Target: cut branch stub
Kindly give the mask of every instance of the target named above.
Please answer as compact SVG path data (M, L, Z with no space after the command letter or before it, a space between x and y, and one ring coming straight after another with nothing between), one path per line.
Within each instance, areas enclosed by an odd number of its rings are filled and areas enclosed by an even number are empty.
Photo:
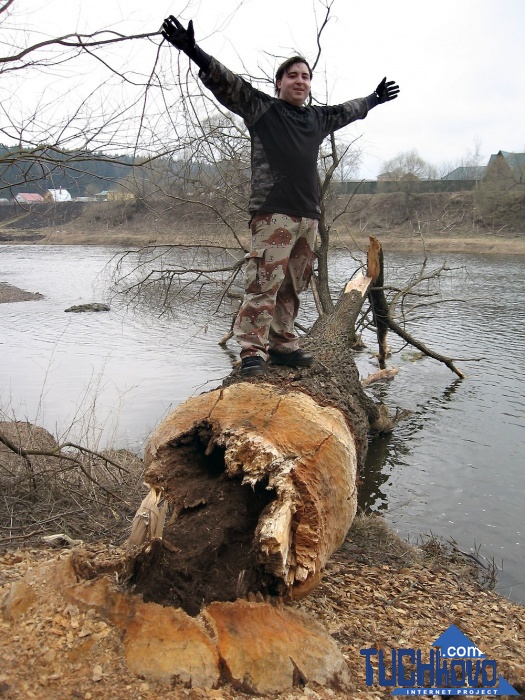
M374 285L369 294L374 321L376 328L379 350L378 360L380 369L386 369L386 359L388 351L387 340L389 309L387 301L382 288L384 283L384 261L382 248L380 243L373 235L368 238L370 242L367 257L367 275L371 278Z
M146 473L145 480L152 490L154 503L164 499L172 513L164 536L182 549L187 542L177 537L177 529L188 527L183 523L193 517L192 534L195 539L210 538L210 529L228 528L227 519L221 516L219 502L214 509L213 501L225 480L251 492L264 491L264 496L246 510L260 508L259 514L251 512L253 531L251 549L257 566L281 593L286 591L294 595L305 593L318 582L321 570L331 553L341 545L355 515L357 498L356 487L357 460L354 439L341 412L332 407L321 406L308 395L264 383L241 382L188 400L164 420L149 440L145 453ZM128 547L147 545L153 529L144 527L134 531L140 535L129 538ZM247 579L246 564L238 574ZM242 520L243 507L239 507L238 519ZM252 580L260 583L261 576L255 575ZM201 515L198 521L194 516L198 508Z
M370 243L367 258L367 274L372 280L374 285L369 294L379 346L379 353L378 357L380 369L386 369L385 363L388 351L387 340L387 330L391 330L404 340L420 350L426 355L443 363L460 378L465 378L464 373L455 366L452 359L431 350L421 342L414 338L391 317L390 310L383 288L384 282L384 259L381 244L374 236L369 236Z

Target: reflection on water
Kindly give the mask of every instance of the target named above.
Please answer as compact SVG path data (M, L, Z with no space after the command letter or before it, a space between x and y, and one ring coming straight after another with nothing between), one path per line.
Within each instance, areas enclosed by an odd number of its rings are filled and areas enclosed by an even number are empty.
M388 495L387 491L382 491L381 486L390 479L388 473L383 471L383 467L389 457L390 457L395 446L391 445L392 441L392 435L388 434L384 434L376 437L370 441L363 476L362 474L358 495L358 509L364 512L375 511L385 511L388 507Z
M446 408L454 399L456 393L462 384L462 380L458 378L445 388L441 395L431 397L426 404L421 406L401 418L402 424L398 426L393 434L374 436L370 441L359 493L358 508L364 512L377 511L384 511L388 509L388 490L382 491L380 486L389 480L389 476L385 469L385 465L391 463L400 466L411 454L411 442L416 436L419 431L423 431L426 427L428 418L432 419L437 407ZM376 397L386 403L386 392L383 386L376 393Z
M372 440L360 493L360 508L382 512L396 530L415 541L421 532L452 538L466 551L479 547L482 555L501 564L500 591L525 603L524 519L522 502L525 437L525 378L518 367L525 342L525 309L522 276L524 258L448 255L450 271L441 280L441 291L452 300L445 305L417 308L408 330L428 346L452 358L468 377L463 382L437 361L421 357L391 334L389 340L393 353L388 365L401 368L394 381L370 386L369 393L391 408L409 411L391 435ZM108 281L105 269L115 250L81 247L0 246L0 281L46 295L43 301L0 305L1 404L6 413L41 424L58 436L70 429L78 439L141 450L153 427L173 408L189 396L216 387L230 370L238 351L233 344L226 352L216 343L228 331L236 302L223 312L216 309L217 280L205 278L198 289L181 284L177 315L159 315L154 294L132 306L111 298L111 312L104 314L65 314L64 309L74 304L107 300ZM420 261L416 255L388 255L387 283L394 284L417 272ZM344 251L334 254L332 267L338 286L355 271L356 263ZM368 349L356 358L362 376L376 370L374 338L367 336ZM173 253L180 265L207 265L179 250ZM306 295L301 313L305 322L313 318L313 301ZM215 263L219 252L211 251Z

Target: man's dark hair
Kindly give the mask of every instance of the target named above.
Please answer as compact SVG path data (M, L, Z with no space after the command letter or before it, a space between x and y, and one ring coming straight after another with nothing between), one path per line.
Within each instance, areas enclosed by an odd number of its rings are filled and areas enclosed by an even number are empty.
M307 66L311 80L313 75L312 70L307 60L303 56L296 55L284 61L278 68L276 72L275 79L275 91L277 96L279 94L279 90L277 87L277 81L282 80L284 74L295 64L299 63L303 63Z

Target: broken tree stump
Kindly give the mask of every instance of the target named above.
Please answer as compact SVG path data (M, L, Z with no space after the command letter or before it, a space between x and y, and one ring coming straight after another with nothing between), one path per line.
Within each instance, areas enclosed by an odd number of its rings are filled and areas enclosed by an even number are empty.
M186 401L161 423L147 444L145 455L145 481L151 490L138 511L127 546L134 564L131 580L133 590L143 595L144 600L179 606L193 615L213 600L234 600L253 592L294 598L305 594L319 582L324 564L342 543L356 513L358 473L364 462L369 429L390 430L391 424L386 413L364 394L352 353L355 322L372 280L361 274L348 284L333 313L320 317L303 344L316 360L311 368L294 369L269 365L264 376L242 380L237 369L217 389Z
M352 686L345 658L328 632L304 613L276 601L271 603L242 600L231 602L215 602L203 608L199 617L191 617L182 610L141 601L140 596L130 595L117 584L115 575L84 578L79 572L90 575L84 567L89 552L79 549L66 556L30 567L23 579L16 580L0 604L0 621L4 623L3 632L11 635L14 648L18 648L20 635L32 635L31 648L35 648L35 631L28 631L29 621L40 620L37 639L55 639L55 648L63 648L67 638L66 655L57 653L43 661L43 653L37 654L37 664L45 663L46 680L45 697L65 697L61 682L65 669L74 663L75 671L65 672L70 677L78 672L79 682L99 664L105 675L118 665L119 673L124 679L127 667L131 684L134 676L164 686L166 692L156 691L155 697L173 696L171 690L176 686L215 689L215 694L202 693L203 697L224 697L217 689L226 686L231 690L227 697L237 697L236 692L275 697L311 683L349 692ZM121 656L123 664L116 663Z
M382 248L378 240L373 236L369 236L370 243L367 255L367 275L371 278L373 286L369 292L369 296L379 347L378 361L381 370L386 369L386 359L388 352L387 340L389 309L387 301L383 291L384 279L384 261Z
M389 329L395 333L401 338L422 352L427 356L435 359L444 364L460 378L465 378L465 374L455 366L453 359L442 355L432 350L409 334L403 327L392 318L389 305L384 290L384 258L381 243L373 236L369 236L370 243L367 255L367 275L371 278L372 286L368 294L371 306L379 347L378 359L380 370L386 369L386 358L389 352L386 337Z
M203 514L207 522L215 509L217 515L208 523L215 528L222 523L231 534L210 541L221 548L213 555L212 568L223 561L232 568L236 563L230 555L230 539L239 550L237 564L239 593L244 593L242 582L251 565L266 582L266 589L282 593L291 588L304 589L316 580L329 555L341 545L355 515L357 503L356 483L357 461L354 439L340 411L329 406L321 406L305 393L281 389L271 384L243 382L205 394L185 402L162 423L149 441L146 452L147 480L152 492L169 500L173 512L171 525L166 528L166 540L179 549L199 530ZM235 499L235 510L231 519L227 503L222 502L232 495L220 487L230 481L247 496ZM251 520L255 532L248 533L251 541L241 544L242 532L236 533L235 519L242 523L244 518ZM201 567L206 565L205 554L196 542ZM259 509L252 519L244 510ZM251 590L256 581L245 581Z

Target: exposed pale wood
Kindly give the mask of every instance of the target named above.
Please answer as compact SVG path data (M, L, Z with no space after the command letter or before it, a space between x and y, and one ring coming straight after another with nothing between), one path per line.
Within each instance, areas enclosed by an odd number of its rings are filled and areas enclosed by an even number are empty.
M153 530L151 523L159 501L176 503L178 494L173 492L178 475L192 468L187 457L187 447L192 438L198 444L200 432L212 430L212 443L224 450L224 470L228 477L241 479L244 484L268 483L268 488L275 491L275 499L262 513L255 534L255 544L266 571L284 582L288 588L308 586L318 575L331 553L341 545L355 515L357 500L356 478L357 460L354 439L342 414L334 408L317 404L315 400L302 392L282 391L269 384L243 382L187 400L163 421L147 443L145 461L148 467L145 477L152 490L139 510L128 547L145 541Z
M131 533L126 544L129 551L135 547L140 547L145 543L162 537L168 504L160 491L151 487L149 492L142 502L134 518Z
M363 299L368 291L369 287L373 280L371 276L366 276L360 272L356 277L352 278L346 285L344 291L345 294L348 294L354 290L360 293Z
M379 241L373 236L369 236L370 243L367 256L367 273L372 279L374 285L370 291L369 296L375 325L379 348L378 360L380 369L385 369L386 358L388 353L387 338L389 310L388 304L382 288L384 283L383 251Z
M234 332L230 331L224 335L219 341L218 344L222 347L226 347L228 341L233 337L233 333Z
M369 236L369 247L367 253L367 274L371 279L373 283L376 283L382 274L383 261L382 256L382 250L381 245L377 238L373 236Z

